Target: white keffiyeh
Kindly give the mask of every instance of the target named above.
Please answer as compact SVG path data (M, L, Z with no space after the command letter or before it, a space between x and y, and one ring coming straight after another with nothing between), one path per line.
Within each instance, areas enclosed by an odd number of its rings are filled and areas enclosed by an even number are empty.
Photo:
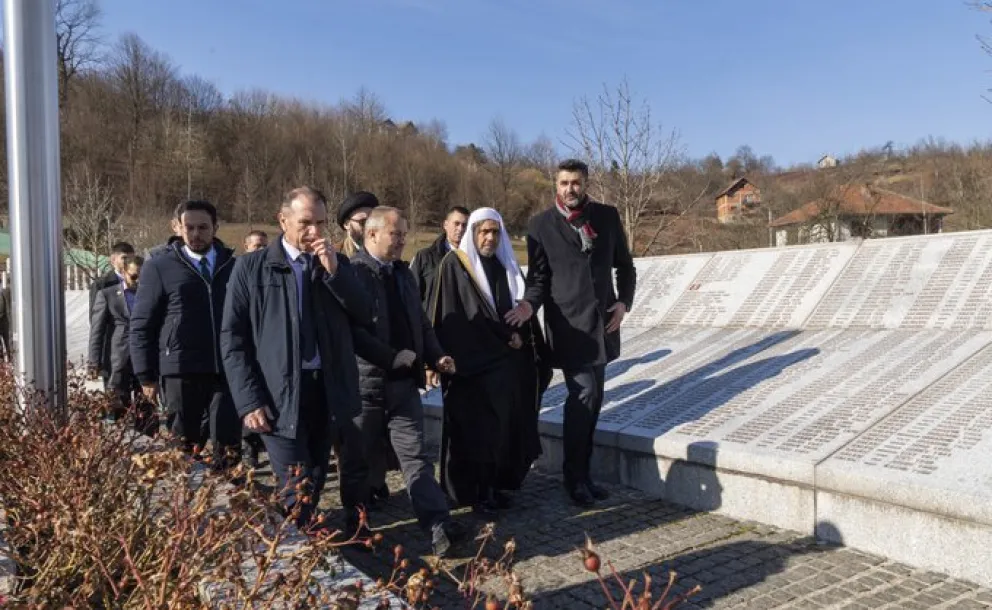
M498 222L500 227L500 239L495 255L506 271L511 299L514 305L524 297L525 285L523 275L514 255L511 242L500 214L494 208L479 208L471 213L466 229L458 248L465 253L471 266L473 278L476 282L480 291L485 295L489 303L495 308L495 303L485 271L482 265L481 258L475 243L475 228L477 224L487 220L492 220Z

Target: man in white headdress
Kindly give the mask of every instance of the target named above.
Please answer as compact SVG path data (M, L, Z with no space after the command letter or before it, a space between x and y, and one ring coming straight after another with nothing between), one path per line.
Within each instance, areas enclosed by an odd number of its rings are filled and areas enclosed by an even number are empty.
M459 363L457 374L442 376L444 411L441 454L441 483L459 506L470 506L488 519L512 503L506 492L518 489L540 451L537 421L541 395L550 379L550 369L543 365L544 340L536 323L532 321L516 329L504 321L504 316L524 297L525 283L500 214L492 208L481 208L471 213L461 244L442 259L427 310L443 349Z

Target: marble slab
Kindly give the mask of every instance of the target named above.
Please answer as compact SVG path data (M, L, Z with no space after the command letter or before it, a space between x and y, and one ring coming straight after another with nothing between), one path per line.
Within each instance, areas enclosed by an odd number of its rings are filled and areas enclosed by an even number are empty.
M992 230L866 241L808 319L808 328L938 329L945 330L992 329Z
M714 465L812 484L814 466L991 342L992 332L846 331L766 331L747 329L656 329L638 336L640 347L615 363L616 368L607 383L597 440L606 445L673 458L687 458L687 447L706 441L719 455ZM541 413L542 424L560 424L563 413L560 405Z
M696 277L712 258L713 254L700 254L663 257L656 257L636 259L635 263L637 270L637 285L631 311L624 321L624 326L643 327L650 327L660 324L665 315L680 297L690 286Z
M715 254L671 307L660 323L667 326L691 326L793 328L800 327L857 251L856 244L840 243L801 247L719 252Z
M986 347L839 449L816 467L817 483L824 489L864 497L883 499L889 503L992 525L992 377L992 347Z

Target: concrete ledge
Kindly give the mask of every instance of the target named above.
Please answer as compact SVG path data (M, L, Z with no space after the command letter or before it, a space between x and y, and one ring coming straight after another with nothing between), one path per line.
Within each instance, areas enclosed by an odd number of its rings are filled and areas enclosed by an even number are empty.
M983 586L992 586L992 529L988 525L969 522L873 500L818 490L816 494L817 516L821 524L817 533L821 537L914 566L972 581Z

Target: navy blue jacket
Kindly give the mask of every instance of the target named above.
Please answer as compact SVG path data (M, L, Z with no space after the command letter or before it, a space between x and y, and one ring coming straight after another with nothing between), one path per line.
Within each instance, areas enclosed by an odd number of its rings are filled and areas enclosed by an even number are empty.
M135 374L142 383L158 381L159 377L189 374L221 374L223 370L219 349L220 325L227 285L234 263L233 251L215 239L216 258L214 271L209 284L200 274L194 264L182 251L182 240L173 243L166 252L147 260L141 271L135 305L131 315L129 339L131 358Z
M275 435L295 439L300 420L299 392L301 372L299 337L299 315L295 277L279 235L266 249L239 256L231 277L221 325L221 345L224 367L235 405L241 418L259 408L266 409ZM361 412L358 382L358 372L352 335L352 325L366 326L372 324L372 303L346 257L338 253L338 269L332 278L318 263L313 270L315 322L329 414L334 418L352 418Z

